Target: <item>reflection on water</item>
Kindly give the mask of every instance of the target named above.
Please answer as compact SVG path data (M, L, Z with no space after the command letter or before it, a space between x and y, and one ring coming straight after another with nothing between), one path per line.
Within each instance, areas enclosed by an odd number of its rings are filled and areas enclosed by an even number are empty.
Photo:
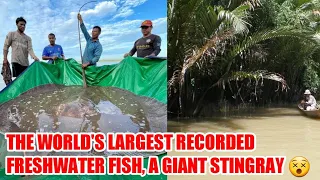
M320 143L320 119L311 119L301 114L297 108L267 108L265 109L260 109L254 112L245 115L231 116L227 117L223 116L217 116L213 118L177 120L168 120L168 131L179 132L252 132L256 134L257 138L257 146L255 152L196 152L192 153L172 152L169 153L170 156L180 156L184 155L193 156L252 156L285 156L287 157L283 176L258 176L254 175L250 176L223 176L221 175L212 177L211 175L203 176L196 176L197 180L212 179L212 178L220 180L256 180L273 178L279 180L295 179L296 177L292 176L289 170L289 160L295 156L304 156L310 161L310 172L302 179L309 180L317 179L320 174L317 167L320 167ZM169 176L168 180L182 179L186 180L195 178L195 176Z

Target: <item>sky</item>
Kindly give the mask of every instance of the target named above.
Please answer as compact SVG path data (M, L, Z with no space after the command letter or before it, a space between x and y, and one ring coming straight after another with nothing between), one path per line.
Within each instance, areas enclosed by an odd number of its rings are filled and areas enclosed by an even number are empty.
M147 19L152 20L154 26L152 33L160 36L162 40L161 48L161 52L158 56L167 57L167 0L99 0L86 4L81 10L81 14L90 36L93 27L97 25L102 28L102 32L99 38L103 47L103 51L100 60L122 60L124 54L130 51L133 46L134 42L142 36L140 26L143 21ZM73 58L80 62L80 52L77 14L81 6L91 0L0 0L0 38L1 54L5 38L8 32L17 30L15 21L17 17L23 16L27 21L25 33L31 37L34 51L39 60L42 55L43 48L49 44L48 37L49 32L56 34L56 44L62 45L66 58ZM85 44L85 38L80 30L82 52L84 52ZM34 61L29 57L30 63ZM11 48L8 53L11 54Z

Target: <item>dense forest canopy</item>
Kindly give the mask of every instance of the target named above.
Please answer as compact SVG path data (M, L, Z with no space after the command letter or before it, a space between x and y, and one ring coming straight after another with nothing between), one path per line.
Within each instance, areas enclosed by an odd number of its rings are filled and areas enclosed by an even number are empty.
M243 103L258 105L281 102L294 103L298 102L303 92L306 88L310 89L315 96L320 95L320 0L168 0L168 7L168 87L168 96L169 100L168 111L172 114L182 116L199 116L203 108L209 103L218 103L222 101L227 101L231 104L236 105Z

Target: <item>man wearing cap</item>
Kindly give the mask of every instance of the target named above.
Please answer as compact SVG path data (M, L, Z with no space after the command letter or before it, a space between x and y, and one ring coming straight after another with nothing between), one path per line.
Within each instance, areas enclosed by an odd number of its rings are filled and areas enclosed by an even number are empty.
M152 22L149 20L145 20L141 25L141 29L143 36L135 42L133 47L130 52L125 54L124 57L131 56L133 56L137 51L137 57L141 57L143 58L151 56L156 56L160 53L161 49L160 50L161 44L161 40L160 36L156 35L155 35L151 33L153 26Z
M318 108L316 108L317 104L316 99L315 100L314 96L312 96L310 91L308 90L306 90L304 94L305 96L305 101L302 101L302 102L304 105L304 109L310 111L310 110L314 110Z

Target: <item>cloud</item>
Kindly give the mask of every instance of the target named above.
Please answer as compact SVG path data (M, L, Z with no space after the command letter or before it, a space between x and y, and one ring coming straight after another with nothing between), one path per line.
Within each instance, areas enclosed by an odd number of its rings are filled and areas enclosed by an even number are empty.
M133 14L134 14L134 12L133 8L143 4L148 0L119 0L115 2L117 2L117 3L120 7L119 9L118 7L117 14L112 18L115 19L121 17L127 17Z
M115 19L121 17L127 17L133 14L135 12L129 7L125 7L121 9L118 11L118 13L112 18Z
M126 0L124 4L124 6L136 7L146 2L148 0Z
M98 16L102 17L110 14L114 14L115 13L117 9L117 5L112 1L106 1L102 2L97 5L96 5L94 9L90 9L85 11L81 11L81 14L84 16Z

